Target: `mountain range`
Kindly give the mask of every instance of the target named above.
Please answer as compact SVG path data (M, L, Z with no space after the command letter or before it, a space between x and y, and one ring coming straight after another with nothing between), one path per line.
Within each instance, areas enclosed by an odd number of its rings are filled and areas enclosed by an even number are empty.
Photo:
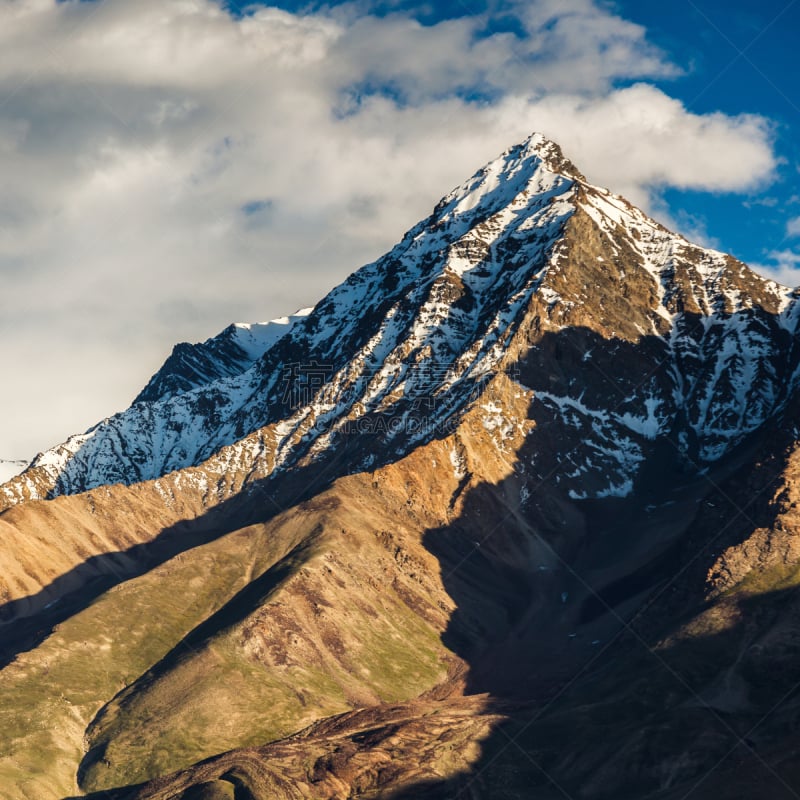
M312 308L266 323L233 325L201 344L179 344L129 408L40 455L0 487L0 782L7 797L193 800L285 798L572 798L796 797L800 783L793 738L800 681L797 525L800 356L798 293L763 278L729 255L691 244L616 195L589 183L554 143L535 133L455 188L385 256L359 269Z

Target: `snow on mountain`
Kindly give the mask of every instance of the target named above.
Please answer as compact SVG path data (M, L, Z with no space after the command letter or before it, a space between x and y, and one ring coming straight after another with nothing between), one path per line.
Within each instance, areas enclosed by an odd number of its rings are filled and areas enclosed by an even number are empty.
M253 363L257 359L278 340L284 336L297 321L306 317L310 314L313 308L309 307L299 310L292 315L275 319L264 323L235 323L233 327L236 338L236 344L244 350Z
M308 316L312 309L300 309L292 315L261 323L234 323L217 335L199 344L181 343L175 346L171 355L136 398L134 404L159 400L206 385L219 378L238 375L245 371L280 339L288 333L296 322Z
M797 304L793 292L757 276L730 256L693 246L607 191L590 185L553 143L536 134L496 159L447 196L386 255L354 273L312 309L262 325L234 325L200 345L179 345L129 408L38 457L24 475L0 488L6 503L76 492L107 483L145 481L204 461L215 454L219 476L233 463L258 477L350 449L344 471L369 468L455 426L495 375L503 371L534 393L530 409L541 454L573 465L559 478L572 497L628 494L655 439L670 435L686 459L698 466L721 457L779 411L798 381ZM501 431L503 411L484 402L486 422Z

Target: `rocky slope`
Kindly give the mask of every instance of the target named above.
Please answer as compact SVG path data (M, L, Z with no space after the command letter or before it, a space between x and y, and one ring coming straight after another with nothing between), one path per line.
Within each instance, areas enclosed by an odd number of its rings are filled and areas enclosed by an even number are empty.
M0 782L7 797L52 800L82 796L146 800L389 797L553 798L792 797L800 788L793 747L800 610L797 535L798 399L797 297L726 255L692 246L617 197L589 184L553 144L534 134L454 190L386 256L358 271L308 312L260 327L232 327L199 346L179 346L129 409L38 458L25 474L1 487L7 509L0 514L0 642Z

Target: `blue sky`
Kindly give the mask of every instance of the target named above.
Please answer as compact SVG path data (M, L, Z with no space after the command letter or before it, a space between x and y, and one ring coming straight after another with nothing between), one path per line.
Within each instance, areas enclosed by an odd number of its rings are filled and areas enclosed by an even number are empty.
M800 32L800 3L769 0L760 3L695 0L671 4L629 1L618 3L624 16L647 27L649 39L663 48L685 69L685 75L660 85L668 92L682 99L688 109L701 113L720 111L732 114L747 112L765 115L772 123L775 151L779 157L776 179L762 190L743 195L710 196L706 193L668 191L665 196L674 213L684 212L698 220L722 248L751 263L771 263L770 254L798 244L798 238L787 234L787 224L800 215L800 135L800 93L797 78L797 45ZM675 13L676 6L683 7L683 13Z
M650 81L671 96L680 99L687 109L697 113L758 114L770 120L770 134L778 161L774 176L748 190L712 192L665 188L661 194L671 222L678 222L687 234L735 255L751 264L768 267L785 265L780 277L790 281L791 248L800 244L800 236L792 233L792 221L800 218L800 92L798 88L797 45L800 34L800 3L789 0L677 0L671 3L636 0L619 0L603 4L609 9L646 29L648 40L660 48L677 69L667 78L650 77ZM359 4L359 11L381 16L404 13L431 27L447 19L484 15L486 34L509 30L524 38L527 34L515 17L515 3L480 0L463 0L429 3L389 0ZM312 13L350 3L275 2L271 3L294 13ZM257 4L227 3L233 14L249 13Z
M446 193L506 148L537 129L559 142L590 180L616 191L690 238L731 252L770 275L797 285L800 247L798 108L794 46L800 27L800 2L679 0L669 4L626 0L469 0L424 4L403 1L224 6L217 0L0 0L0 362L13 378L0 393L0 458L27 458L127 406L177 341L203 341L234 321L263 321L313 304L357 267L384 253Z

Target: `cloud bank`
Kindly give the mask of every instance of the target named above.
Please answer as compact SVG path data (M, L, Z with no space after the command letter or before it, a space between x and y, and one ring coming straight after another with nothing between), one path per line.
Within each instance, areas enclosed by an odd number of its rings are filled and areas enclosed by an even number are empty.
M0 0L0 355L6 377L0 410L0 457L27 457L127 405L175 341L205 339L233 320L260 321L313 303L357 266L383 253L447 191L500 151L537 129L557 140L588 177L653 210L664 187L740 192L770 181L775 165L769 121L754 115L694 114L646 81L678 75L680 69L647 41L645 31L591 0L538 0L513 6L504 26L485 14L423 25L406 12L377 17L352 4L301 15L259 5L237 19L212 0L66 0Z

